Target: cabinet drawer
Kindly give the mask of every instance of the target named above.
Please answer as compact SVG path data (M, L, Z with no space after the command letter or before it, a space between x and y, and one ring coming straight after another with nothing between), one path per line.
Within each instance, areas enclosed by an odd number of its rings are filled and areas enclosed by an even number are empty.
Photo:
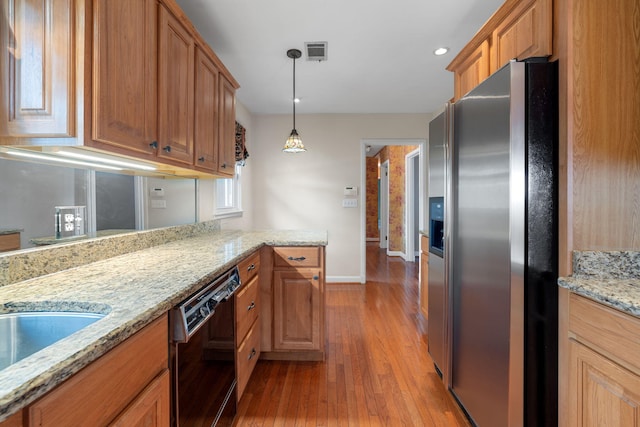
M259 290L258 281L255 276L249 283L245 284L240 292L236 295L236 337L238 345L243 340L248 331L254 323L257 318L260 311L259 302Z
M256 251L248 257L238 263L238 267L240 276L241 283L248 283L250 279L254 277L258 273L260 265L260 251Z
M320 266L320 247L274 247L274 267L316 267Z
M238 349L237 354L237 384L238 388L237 399L239 401L260 355L260 322L255 322L253 327L251 328L246 337Z
M569 307L569 329L575 339L599 351L612 359L617 361L636 373L640 375L640 319L581 296L571 293Z

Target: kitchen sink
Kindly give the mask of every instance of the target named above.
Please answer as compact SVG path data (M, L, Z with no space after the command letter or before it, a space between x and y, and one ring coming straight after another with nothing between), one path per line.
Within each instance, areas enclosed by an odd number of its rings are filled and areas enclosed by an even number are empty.
M0 314L0 371L42 349L103 318L105 314L79 312L18 312L14 313Z

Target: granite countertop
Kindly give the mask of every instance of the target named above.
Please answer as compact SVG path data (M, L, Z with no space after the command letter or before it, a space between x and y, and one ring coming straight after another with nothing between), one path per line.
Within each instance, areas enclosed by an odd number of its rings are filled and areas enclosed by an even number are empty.
M576 251L573 255L573 274L569 277L559 277L558 282L559 286L581 295L640 318L640 252L630 251L612 251L608 252L590 251Z
M323 246L327 244L327 233L323 231L217 231L172 242L0 287L0 312L39 310L85 311L105 313L105 317L64 339L0 371L0 421L32 402L166 312L205 283L264 245Z

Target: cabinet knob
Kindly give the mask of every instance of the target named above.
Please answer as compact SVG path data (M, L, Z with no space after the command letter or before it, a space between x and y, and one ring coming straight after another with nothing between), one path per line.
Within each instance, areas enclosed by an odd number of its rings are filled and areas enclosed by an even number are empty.
M203 162L205 161L205 157L203 156L201 157L199 157L198 160L199 162Z
M224 163L221 165L221 169L222 167L223 169L227 167L226 163Z
M319 278L319 276L315 275L314 277L313 275L313 280L318 280Z
M255 267L256 269L255 264L251 264L247 269L247 271L251 271L255 269Z
M253 300L249 306L247 306L247 311L249 311L255 308L255 303Z
M171 152L171 146L167 145L169 146L165 146L163 149L164 151L168 153Z
M248 357L248 360L251 360L255 355L256 357L257 352L256 352L255 348L252 348L251 352Z
M293 261L302 261L306 260L306 257L303 256L299 257L294 257L290 256L289 258L288 256L288 260Z
M151 148L156 149L158 148L158 144L157 141L154 141L149 144L149 145Z

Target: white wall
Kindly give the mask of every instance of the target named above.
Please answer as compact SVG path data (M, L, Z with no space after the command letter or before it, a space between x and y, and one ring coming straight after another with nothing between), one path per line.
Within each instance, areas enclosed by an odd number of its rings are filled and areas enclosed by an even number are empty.
M430 114L393 114L361 115L327 114L323 115L296 115L296 126L308 151L300 154L288 154L281 151L292 124L290 115L260 115L253 118L250 150L252 167L252 178L250 183L252 204L252 227L258 229L319 229L328 231L329 240L326 263L328 281L360 281L360 209L364 209L363 188L359 188L359 209L342 208L343 187L360 185L361 139L426 139Z

